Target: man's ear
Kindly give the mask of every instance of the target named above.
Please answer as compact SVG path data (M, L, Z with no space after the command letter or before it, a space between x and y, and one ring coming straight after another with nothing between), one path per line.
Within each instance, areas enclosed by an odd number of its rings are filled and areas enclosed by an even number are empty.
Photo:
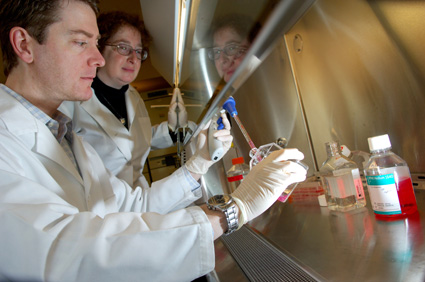
M33 52L31 44L34 40L24 28L18 27L13 27L10 32L9 35L10 41L15 52L20 59L27 63L31 63L33 60Z

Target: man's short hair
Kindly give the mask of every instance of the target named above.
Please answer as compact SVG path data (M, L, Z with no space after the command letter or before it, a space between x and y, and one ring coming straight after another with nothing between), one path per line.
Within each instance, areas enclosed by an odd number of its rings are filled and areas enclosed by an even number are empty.
M98 14L97 0L0 0L0 35L1 47L3 58L3 70L6 77L10 74L11 70L17 65L18 61L17 56L14 51L10 42L9 36L10 30L14 27L23 27L39 44L43 44L46 38L46 32L48 27L52 24L60 20L58 11L62 3L68 3L71 1L79 1L87 4L92 8L96 15Z

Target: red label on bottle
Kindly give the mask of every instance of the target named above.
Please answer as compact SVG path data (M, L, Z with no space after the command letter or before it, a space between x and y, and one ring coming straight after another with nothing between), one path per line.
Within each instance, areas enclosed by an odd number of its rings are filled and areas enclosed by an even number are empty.
M236 175L238 176L227 177L227 178L229 182L233 182L238 181L243 179L243 175Z

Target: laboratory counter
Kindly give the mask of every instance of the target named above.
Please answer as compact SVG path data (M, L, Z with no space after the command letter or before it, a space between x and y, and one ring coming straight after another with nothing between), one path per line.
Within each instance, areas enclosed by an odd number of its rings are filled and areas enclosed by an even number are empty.
M416 282L425 281L425 190L415 190L418 207L418 213L403 219L388 221L376 219L370 204L368 193L366 192L367 203L366 207L348 212L334 212L325 207L320 207L317 201L276 203L266 212L233 234L216 241L216 274L219 281L363 281L403 281Z

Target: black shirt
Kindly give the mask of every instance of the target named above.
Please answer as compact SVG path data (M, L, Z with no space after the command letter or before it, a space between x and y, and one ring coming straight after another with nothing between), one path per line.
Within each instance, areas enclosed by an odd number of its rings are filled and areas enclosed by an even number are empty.
M105 84L97 77L95 77L92 84L92 88L95 90L95 94L101 103L108 108L128 130L128 122L125 94L129 87L129 85L124 85L122 88L118 89L109 86Z

